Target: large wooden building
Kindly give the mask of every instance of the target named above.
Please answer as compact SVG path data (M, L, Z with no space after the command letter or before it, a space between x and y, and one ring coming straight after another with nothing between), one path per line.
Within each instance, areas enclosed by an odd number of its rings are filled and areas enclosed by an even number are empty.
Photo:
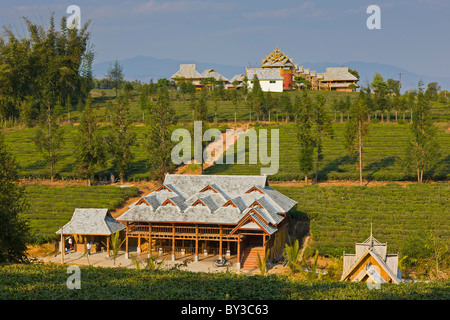
M281 257L287 234L287 213L297 203L269 186L266 176L193 175L167 174L161 186L132 205L117 219L126 225L126 254L128 258L130 241L137 240L138 253L143 243L147 243L148 252L156 251L170 253L174 261L176 253L194 254L194 261L198 261L200 254L216 254L220 257L236 255L237 259L236 268L255 267L250 264L250 254L244 255L244 251L264 254L269 247L273 257Z

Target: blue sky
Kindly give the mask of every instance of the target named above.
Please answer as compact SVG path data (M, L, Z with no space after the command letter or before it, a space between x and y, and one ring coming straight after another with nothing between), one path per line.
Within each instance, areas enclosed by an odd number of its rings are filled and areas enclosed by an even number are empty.
M166 1L162 0L136 1L103 0L39 1L34 0L20 1L10 1L0 0L0 25L10 25L20 33L22 29L21 16L26 16L34 21L47 23L49 15L53 11L57 20L66 15L66 8L73 4L80 6L82 23L91 18L92 41L96 54L96 62L129 58L140 55L244 66L256 65L277 46L293 59L294 63L315 62L337 62L358 61L391 64L423 75L450 76L450 0L444 0L351 0L294 1L290 0L267 1L257 0L226 0L222 1L202 0L184 0ZM367 7L373 3L381 7L381 30L370 30L366 28Z

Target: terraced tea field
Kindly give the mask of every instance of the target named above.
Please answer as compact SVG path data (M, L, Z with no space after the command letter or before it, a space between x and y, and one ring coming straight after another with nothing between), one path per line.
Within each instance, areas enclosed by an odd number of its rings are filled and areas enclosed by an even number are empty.
M313 248L318 249L322 255L342 256L343 251L353 254L355 242L363 242L370 234L370 224L373 223L373 236L380 241L388 243L388 250L393 253L402 252L403 248L413 239L427 239L431 230L443 241L450 246L450 187L449 183L411 184L404 186L395 183L384 186L370 187L347 187L341 186L325 187L321 186L289 187L274 186L278 191L298 202L294 216L310 221Z
M400 160L404 155L405 149L410 133L408 125L390 124L371 124L367 140L364 144L364 170L363 174L365 179L390 181L411 180L416 180L413 172L404 172ZM336 122L333 126L335 131L334 139L323 139L323 153L324 157L319 167L319 180L359 180L359 174L357 157L352 158L344 148L344 136L345 124ZM298 152L295 125L288 124L281 126L273 126L269 127L263 126L257 127L256 132L260 129L279 129L279 160L280 166L277 174L269 176L269 180L279 180L283 181L304 179L304 175L298 171ZM438 138L441 148L441 157L437 165L426 173L427 177L436 180L445 180L450 178L450 132L439 131ZM226 164L212 166L206 170L206 174L234 174L249 175L260 174L261 164L249 164L248 157L249 146L247 141L246 164ZM268 140L270 145L270 130L268 130L269 136ZM268 146L270 155L271 145Z

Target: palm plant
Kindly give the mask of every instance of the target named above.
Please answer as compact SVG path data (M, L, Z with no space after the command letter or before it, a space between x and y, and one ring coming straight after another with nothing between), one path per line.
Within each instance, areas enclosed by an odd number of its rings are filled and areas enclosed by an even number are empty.
M291 270L291 273L293 273L297 270L301 270L301 267L299 263L300 251L298 239L296 239L294 243L295 244L289 245L286 243L283 252L283 256L288 262L288 266Z
M259 254L260 253L257 253L258 261L257 260L258 267L261 273L261 275L265 275L266 271L266 268L270 253L270 249L268 249L265 254L264 258L262 260L261 258Z
M121 241L120 240L120 235L119 231L115 231L117 232L111 234L111 242L112 256L114 261L114 265L115 265L116 259L119 253L121 247L125 241L125 239ZM102 243L106 246L108 246L104 243Z

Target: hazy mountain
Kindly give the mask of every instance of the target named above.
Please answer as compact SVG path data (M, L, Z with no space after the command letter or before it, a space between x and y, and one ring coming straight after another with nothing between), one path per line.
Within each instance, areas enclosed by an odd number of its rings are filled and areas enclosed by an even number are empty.
M214 63L209 63L187 60L163 59L139 55L133 58L119 60L124 70L126 80L139 80L143 82L149 82L151 78L155 81L160 78L168 78L178 71L180 64L196 64L197 69L200 73L207 69L212 68L230 80L234 75L245 73L245 66L237 66ZM299 63L305 68L319 72L325 72L326 67L331 67L346 66L359 72L360 77L359 86L365 86L371 82L374 74L378 72L386 79L392 78L398 80L401 72L402 91L410 89L416 89L419 80L423 80L425 85L430 82L438 82L442 89L450 90L450 77L436 77L418 74L402 68L390 65L384 64L355 61L350 61L343 63L328 62L310 63L309 62ZM105 77L108 67L115 62L113 60L100 63L94 64L93 69L95 77L100 78Z

